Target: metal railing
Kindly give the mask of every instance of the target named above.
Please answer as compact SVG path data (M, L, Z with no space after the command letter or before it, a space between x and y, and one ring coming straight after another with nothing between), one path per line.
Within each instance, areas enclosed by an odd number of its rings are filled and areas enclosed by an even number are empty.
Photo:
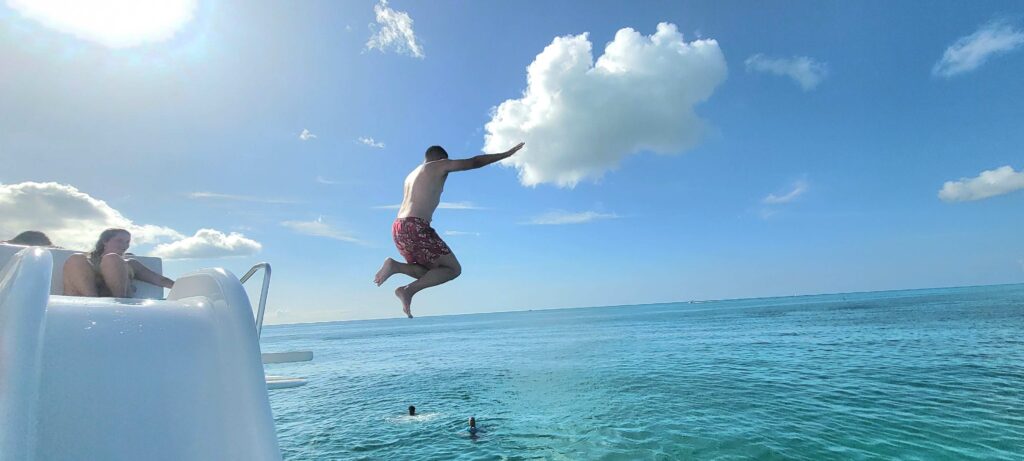
M262 262L255 265L244 275L239 280L243 285L260 269L264 269L264 274L256 320L257 335L260 337L264 318L266 303L271 275L271 265L266 262Z

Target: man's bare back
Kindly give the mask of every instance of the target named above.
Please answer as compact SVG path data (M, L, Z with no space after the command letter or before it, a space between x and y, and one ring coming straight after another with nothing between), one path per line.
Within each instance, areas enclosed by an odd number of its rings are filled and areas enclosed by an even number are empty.
M397 218L418 217L431 222L433 213L439 204L444 185L448 175L448 171L442 162L453 162L447 159L442 159L424 163L413 170L405 179L403 200Z
M461 274L461 266L447 245L430 225L433 213L439 204L444 185L449 173L479 168L509 157L522 148L525 143L520 143L508 151L497 154L483 154L467 159L450 160L441 146L433 146L426 151L424 163L415 168L407 177L404 184L403 202L392 228L393 237L397 247L407 262L403 263L387 258L375 276L374 282L379 286L395 273L402 273L417 279L408 285L397 288L394 292L402 303L404 313L411 319L411 301L414 294L423 289L450 281Z

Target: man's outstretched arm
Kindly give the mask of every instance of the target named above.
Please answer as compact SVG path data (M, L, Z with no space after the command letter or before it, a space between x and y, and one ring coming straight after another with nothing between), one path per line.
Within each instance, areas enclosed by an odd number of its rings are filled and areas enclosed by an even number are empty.
M457 171L462 171L479 168L502 160L511 156L521 149L526 144L521 142L506 152L494 154L483 154L467 159L452 160L445 162L447 167L446 170L450 172Z

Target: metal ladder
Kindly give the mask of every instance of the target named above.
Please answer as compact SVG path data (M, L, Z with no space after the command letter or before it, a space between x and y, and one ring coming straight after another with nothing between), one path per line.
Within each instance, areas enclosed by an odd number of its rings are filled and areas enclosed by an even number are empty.
M263 269L264 273L256 319L257 336L260 337L265 314L266 304L272 270L270 264L266 262L261 262L249 269L239 280L243 286L258 270ZM311 351L294 351L292 352L268 353L261 353L263 363L287 363L309 361L314 357ZM304 386L308 381L304 378L293 378L282 376L265 375L265 379L269 389L281 389Z
M260 269L264 269L263 279L256 319L257 336L260 337L265 313L266 303L271 275L272 270L270 264L266 262L262 262L255 265L239 279L243 285Z

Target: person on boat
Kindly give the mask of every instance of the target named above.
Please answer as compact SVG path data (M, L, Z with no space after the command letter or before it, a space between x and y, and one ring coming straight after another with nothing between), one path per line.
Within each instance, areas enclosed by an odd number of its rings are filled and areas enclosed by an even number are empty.
M127 298L134 294L133 280L139 280L166 288L173 288L174 281L151 270L135 259L125 257L130 244L131 234L125 229L110 228L103 231L91 252L74 254L67 259L63 267L63 293L68 296L107 297Z
M450 281L461 274L461 266L452 251L431 226L432 216L438 205L448 173L476 169L510 157L523 147L525 143L520 143L504 153L478 155L467 159L449 159L446 151L440 146L431 146L426 150L424 163L416 167L406 178L404 184L404 196L397 217L392 226L392 235L398 251L405 258L406 264L387 257L373 280L379 286L395 273L401 273L412 277L417 280L394 291L402 304L404 313L411 319L411 298L421 290Z
M29 230L20 233L12 239L0 243L4 243L13 245L30 246L47 246L45 247L54 246L46 234L40 231Z

